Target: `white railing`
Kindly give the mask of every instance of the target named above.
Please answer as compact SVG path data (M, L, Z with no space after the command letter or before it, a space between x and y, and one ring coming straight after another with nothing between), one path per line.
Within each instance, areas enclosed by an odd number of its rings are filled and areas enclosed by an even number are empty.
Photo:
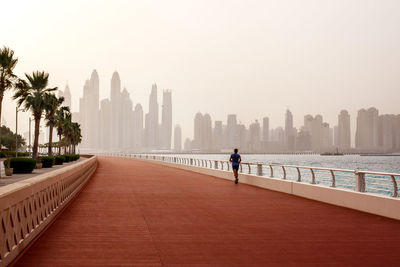
M273 178L293 180L293 181L309 183L354 190L358 192L364 192L375 193L385 195L390 195L393 197L399 197L399 191L398 184L400 180L400 173L373 172L371 171L360 171L345 169L326 168L320 167L273 164L260 163L242 162L238 172ZM227 171L231 171L231 166L229 161L217 160L201 159L185 157L144 154L143 154L106 153L101 155L124 157L130 157L150 160L154 160L213 169Z

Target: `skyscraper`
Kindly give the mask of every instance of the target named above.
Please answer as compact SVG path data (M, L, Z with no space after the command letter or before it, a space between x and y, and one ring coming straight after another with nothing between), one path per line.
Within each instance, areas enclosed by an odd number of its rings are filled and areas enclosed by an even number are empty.
M227 144L228 148L233 148L237 146L238 146L238 139L237 126L237 122L236 115L234 114L229 114L227 120Z
M222 121L216 121L214 122L213 137L213 147L215 151L221 151L223 144L223 130Z
M261 133L260 135L261 130L259 122L256 120L254 123L250 124L249 131L249 145L248 150L249 148L250 152L260 152L261 148Z
M370 150L378 148L378 142L379 138L378 133L378 121L379 111L375 108L371 107L368 110L362 109L358 111L357 120L357 125L355 141L356 147L357 149L366 150Z
M314 118L313 116L308 114L308 115L304 116L304 126L303 130L308 132L311 138L311 147L313 151L320 151L322 150L323 142L323 127L322 122L323 124L323 119L321 115L316 115Z
M128 151L132 150L133 144L132 140L133 132L133 104L130 98L130 96L126 88L124 88L121 95L122 111L122 115L120 119L121 121L121 126L120 130L122 131L122 144L121 149L124 151Z
M111 81L111 92L110 96L111 106L111 146L112 150L120 151L122 145L122 130L121 132L122 125L121 121L122 111L122 105L121 86L121 82L119 74L115 71L112 76Z
M167 149L167 150L171 149L172 129L172 100L171 91L166 89L163 93L162 115L161 131L160 141L161 139L161 148L163 149Z
M199 113L196 113L194 121L194 136L193 140L192 149L196 149L200 150L202 148L203 138L203 128L202 130L203 124L203 117L202 113L198 112Z
M80 116L79 117L82 129L82 147L86 149L95 150L99 148L100 115L99 106L99 78L96 70L93 70L90 80L86 80L83 91L83 96L80 100L79 109Z
M146 115L145 128L146 147L151 150L151 149L155 149L158 148L159 138L159 124L158 113L157 90L157 85L153 83L149 100L149 111Z
M176 152L180 152L182 149L182 133L180 125L176 125L174 129L174 151Z
M249 145L251 148L250 139L249 132L246 128L246 126L242 124L238 124L236 128L237 130L237 140L238 140L234 148L238 148L239 149L243 152L244 151L248 151L249 149Z
M333 144L333 129L331 129L329 123L323 122L322 125L322 148L325 149L330 149Z
M101 101L100 116L100 147L102 151L110 151L112 147L111 146L111 134L112 130L111 123L112 125L111 112L111 103L109 99L104 99Z
M263 136L262 141L267 142L269 141L269 119L268 117L264 117L263 120L263 134L262 132Z
M139 104L138 103L135 107L133 121L134 126L133 127L133 146L135 150L136 151L137 151L144 147L144 139L143 134L144 130L143 125L143 110L141 105Z
M64 101L62 105L65 106L69 107L71 109L72 105L71 107L71 94L70 89L68 84L67 84L64 90L65 91L59 90L58 92L58 96L61 97L61 96L64 97Z
M295 137L293 125L293 116L291 112L287 109L285 116L285 140L286 148L290 151L294 151L295 147Z
M349 115L347 110L341 110L340 114L338 116L338 128L337 132L338 136L337 138L338 146L341 150L346 150L350 149L351 145L350 123L350 115Z
M202 136L202 145L201 149L204 151L211 151L212 149L212 122L211 117L207 112L203 117Z

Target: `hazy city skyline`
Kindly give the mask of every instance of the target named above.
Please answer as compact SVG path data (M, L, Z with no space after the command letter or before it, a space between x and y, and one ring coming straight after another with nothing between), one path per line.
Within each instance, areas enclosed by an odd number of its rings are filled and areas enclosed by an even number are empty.
M64 91L67 82L72 95L72 111L78 111L82 88L91 70L97 69L99 77L99 100L109 99L109 82L114 71L118 71L135 107L137 103L142 103L144 114L148 113L148 94L151 84L156 83L163 88L171 88L174 96L173 125L180 124L182 133L182 143L187 137L193 138L193 117L198 112L208 112L214 120L226 121L226 114L237 114L237 119L248 127L256 119L261 123L264 117L268 117L270 128L284 127L284 113L288 107L293 114L293 126L299 128L303 123L303 116L307 114L321 114L330 125L336 125L338 112L343 109L348 110L351 117L352 145L354 141L357 111L365 107L376 107L381 114L400 114L396 100L400 98L400 77L398 73L400 58L400 36L392 33L400 32L400 1L360 1L203 1L199 2L171 1L136 2L120 1L99 1L93 2L67 1L54 3L50 1L12 1L4 3L3 8L20 11L4 13L4 21L13 21L14 27L1 27L2 44L11 47L20 59L15 72L20 75L33 69L42 69L51 73L50 86L57 86ZM9 126L15 127L15 103L10 100L12 92L8 92L5 97L3 115ZM28 115L19 113L20 133L28 130ZM26 31L27 27L35 30Z

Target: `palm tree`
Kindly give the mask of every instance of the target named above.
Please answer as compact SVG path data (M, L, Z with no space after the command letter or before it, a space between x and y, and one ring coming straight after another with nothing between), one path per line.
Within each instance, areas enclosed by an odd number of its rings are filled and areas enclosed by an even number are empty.
M55 125L57 130L57 134L59 137L58 147L59 149L58 153L61 154L62 138L62 136L64 133L65 124L66 120L66 115L71 112L70 111L69 107L63 106L56 111L55 116Z
M81 129L79 123L77 123L73 122L72 125L71 129L72 129L71 137L72 151L73 154L76 154L76 145L78 145L82 140Z
M71 141L73 133L72 118L71 113L66 113L65 117L64 126L64 133L63 131L64 137L64 147L65 153L67 152L67 148L69 148L67 153L71 153Z
M25 75L28 81L22 80L16 88L16 91L13 97L14 100L18 100L17 103L18 107L23 106L25 110L31 110L33 116L35 121L35 129L34 136L33 153L32 157L36 159L38 152L38 144L40 125L42 114L45 109L45 95L50 92L57 90L57 87L53 88L47 88L49 74L43 71L41 72L37 71L32 73L32 75L26 74Z
M52 152L52 147L53 147L52 143L53 133L53 129L56 123L56 115L55 117L56 112L61 105L63 103L64 99L63 97L57 98L55 94L51 93L47 93L44 98L45 102L45 118L47 121L46 126L50 127L49 128L49 135L48 150L48 154L50 157L53 153Z
M14 51L9 49L9 48L4 46L3 48L0 48L0 128L1 130L1 125L2 103L5 91L12 88L17 84L19 80L17 76L13 73L13 71L18 61L18 59L14 57ZM1 151L1 146L0 144L0 149ZM1 139L1 133L0 138ZM1 140L0 142L1 145Z

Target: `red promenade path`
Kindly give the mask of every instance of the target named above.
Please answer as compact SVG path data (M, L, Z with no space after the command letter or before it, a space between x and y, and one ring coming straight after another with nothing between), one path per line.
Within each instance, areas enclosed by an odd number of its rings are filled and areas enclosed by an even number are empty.
M232 182L186 171L158 165L154 163L128 159L100 158L98 170L78 197L18 261L15 266L114 266L173 265L278 266L400 266L400 222L372 215L241 184L235 186Z

